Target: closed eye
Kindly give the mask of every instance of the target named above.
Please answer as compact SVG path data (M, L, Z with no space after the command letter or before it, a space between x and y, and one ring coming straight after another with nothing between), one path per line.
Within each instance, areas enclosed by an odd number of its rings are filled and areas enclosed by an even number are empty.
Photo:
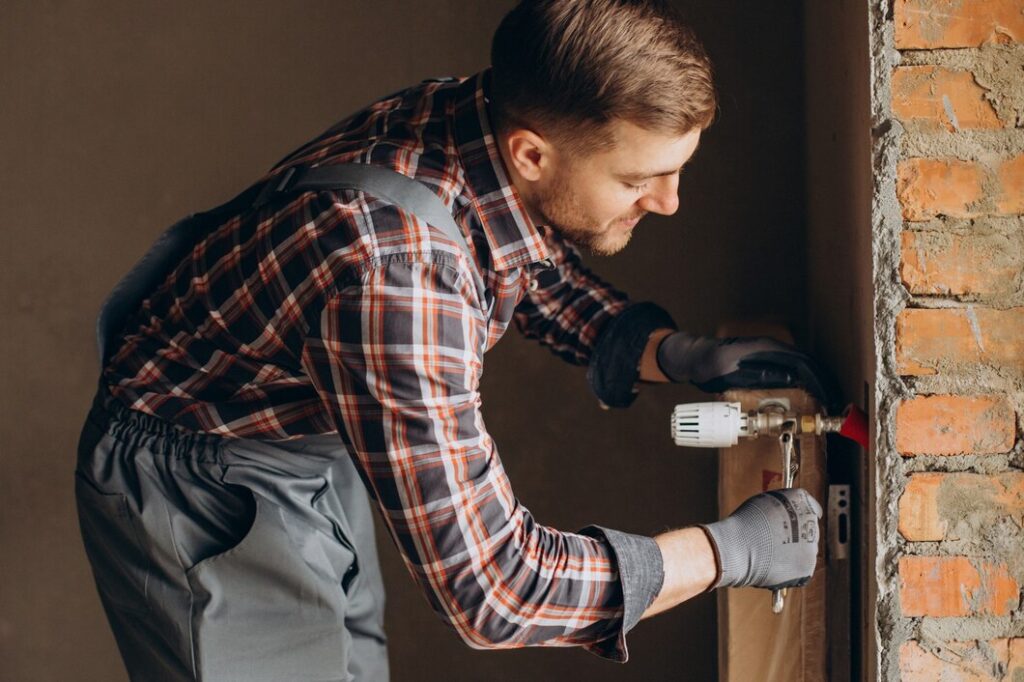
M624 181L625 185L632 190L637 191L641 191L647 188L650 177L665 177L674 174L678 176L682 175L684 168L680 168L678 171L658 174L654 176L650 176L642 182L634 182Z

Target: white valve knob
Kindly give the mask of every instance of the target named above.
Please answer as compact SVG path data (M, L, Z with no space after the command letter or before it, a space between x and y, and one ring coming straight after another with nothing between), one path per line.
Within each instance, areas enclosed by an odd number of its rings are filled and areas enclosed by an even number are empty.
M723 448L735 445L740 435L746 435L748 416L741 409L740 402L706 402L677 405L673 411L671 421L672 437L677 445L686 447Z

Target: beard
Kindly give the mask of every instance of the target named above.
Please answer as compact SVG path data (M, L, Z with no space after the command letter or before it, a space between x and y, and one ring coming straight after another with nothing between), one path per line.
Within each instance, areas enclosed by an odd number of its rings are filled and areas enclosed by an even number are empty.
M604 225L587 213L582 203L564 178L557 178L536 197L534 210L542 223L557 231L569 241L595 255L604 256L612 255L622 250L630 240L633 228L627 228L623 225L624 219L617 219ZM627 216L625 220L641 218L647 212L641 211L637 214Z

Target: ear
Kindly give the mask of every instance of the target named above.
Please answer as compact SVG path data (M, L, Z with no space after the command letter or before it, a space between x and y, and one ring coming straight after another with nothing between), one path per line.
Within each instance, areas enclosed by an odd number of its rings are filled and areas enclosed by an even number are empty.
M516 172L524 179L528 181L537 181L550 164L552 159L553 149L549 142L540 135L528 129L522 128L516 128L507 133L505 137L506 147L508 151L508 162L514 166Z

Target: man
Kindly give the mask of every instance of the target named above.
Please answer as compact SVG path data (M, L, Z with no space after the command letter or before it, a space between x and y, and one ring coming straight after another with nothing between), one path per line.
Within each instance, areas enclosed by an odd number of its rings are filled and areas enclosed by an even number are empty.
M692 34L659 1L526 0L505 17L493 40L492 68L464 80L430 81L387 97L343 121L281 161L257 186L204 220L181 251L156 249L153 259L174 252L165 272L147 259L141 269L160 275L148 289L128 277L113 298L134 287L144 295L101 339L107 350L100 390L82 434L76 484L83 536L108 618L133 680L214 680L387 679L382 589L372 536L370 499L435 612L471 647L580 646L613 660L626 661L626 634L638 621L715 587L800 585L813 573L820 506L801 489L754 497L723 521L647 538L593 526L572 534L538 524L514 496L482 417L478 388L484 353L511 324L571 362L587 365L590 386L605 405L627 406L638 381L690 381L711 392L734 386L820 386L807 356L767 339L715 340L678 332L668 313L651 303L635 303L582 267L575 246L610 255L622 249L644 214L676 212L679 175L713 117L716 101L708 58ZM346 164L388 168L422 184L446 210L439 219L367 187L286 191L294 173ZM440 229L453 216L456 234Z

